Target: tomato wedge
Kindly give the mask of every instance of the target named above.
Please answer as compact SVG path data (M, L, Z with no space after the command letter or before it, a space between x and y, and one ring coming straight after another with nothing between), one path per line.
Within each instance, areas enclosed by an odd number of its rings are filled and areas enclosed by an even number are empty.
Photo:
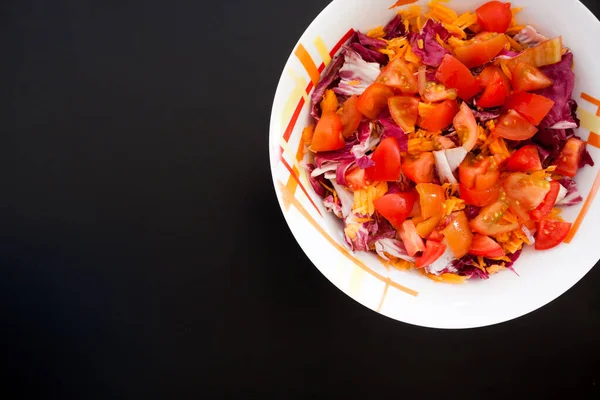
M371 159L375 164L374 166L370 167L365 170L367 179L372 182L379 181L398 181L401 174L401 152L398 140L392 137L387 137L381 141L373 153Z
M388 98L394 95L394 90L384 84L374 83L368 87L360 96L357 101L356 107L360 113L370 119L377 119L377 118L381 112L387 105Z
M536 67L530 64L522 62L517 62L512 71L512 84L515 93L520 92L537 90L546 88L552 85L553 81L549 78L540 70Z
M410 133L414 131L418 115L418 108L419 100L417 97L409 96L395 96L388 99L388 105L390 113L394 121L403 129L405 133Z
M503 105L510 92L510 83L508 78L500 68L496 66L488 66L480 74L477 79L481 87L484 88L484 92L477 101L477 106L479 107L486 108L495 107Z
M542 165L537 147L538 146L532 145L526 145L521 148L511 155L505 167L510 171L521 172L531 172L538 171L542 170Z
M477 142L478 128L476 120L472 111L464 101L460 107L459 111L456 115L453 121L453 125L462 144L467 152L471 151Z
M444 85L433 82L428 82L422 96L425 101L431 103L440 102L448 99L453 100L457 98L457 89L447 89Z
M367 180L365 170L358 167L353 167L347 171L345 175L346 185L347 186L354 191L362 189L366 187L369 183Z
M465 188L473 190L481 191L489 189L496 185L500 175L500 171L493 156L484 157L480 155L476 156L469 154L459 166L459 178L460 182Z
M414 94L418 92L418 86L417 79L408 66L401 57L397 57L386 66L377 78L376 83L380 83L399 90L405 94Z
M345 143L342 133L342 124L338 115L334 112L329 112L327 113L323 113L315 128L310 148L310 150L314 152L338 150L344 147Z
M571 223L549 220L542 220L539 224L538 230L536 235L535 250L546 250L557 246L564 241L570 230L572 225Z
M388 194L374 201L374 206L376 211L392 224L393 228L400 229L404 221L407 219L411 212L418 196L413 192L404 192L402 193Z
M427 240L425 250L422 256L417 258L415 261L416 268L423 268L430 265L442 256L446 249L446 245L432 240Z
M562 58L562 37L558 37L553 39L546 41L524 51L519 55L511 59L504 61L504 62L511 71L519 61L539 67L560 62Z
M360 124L362 118L362 114L358 110L357 106L358 98L356 95L353 95L344 102L342 106L337 112L340 118L343 127L342 132L342 136L346 138L352 135L357 129Z
M531 138L538 130L535 126L530 123L514 110L510 109L508 112L500 117L492 133L497 136L502 137L506 139L519 141Z
M441 216L433 216L428 219L421 222L416 225L416 229L420 237L425 238L429 237L435 229L441 220Z
M434 105L430 113L422 118L419 124L422 128L431 131L439 131L449 126L452 122L459 110L458 103L454 100L446 100L441 103Z
M497 1L490 1L477 8L476 12L478 19L478 23L485 31L503 33L508 29L512 20L512 13L510 9L511 3L504 3Z
M423 219L427 219L434 216L440 216L443 212L443 202L446 198L445 190L440 185L429 183L421 183L416 185L416 189L419 194L419 200Z
M559 182L555 181L550 181L550 189L542 202L537 208L530 212L531 219L538 221L541 220L550 214L551 211L555 204L559 194L560 188Z
M475 234L473 237L470 249L469 250L469 254L491 258L496 258L503 257L505 253L500 245L490 237L479 234Z
M509 232L519 227L519 223L501 224L502 219L508 208L509 204L501 195L500 199L496 202L482 209L477 217L471 221L470 225L473 232L479 233L483 235L494 235Z
M518 204L526 211L532 210L540 205L550 190L550 184L547 180L539 178L535 178L528 174L519 172L515 172L508 176L504 182L504 188L508 197L518 202Z
M453 219L442 231L451 250L456 258L460 258L467 254L472 242L473 237L466 214L462 211L459 211Z
M417 253L425 250L425 246L421 237L419 236L415 226L412 220L405 220L398 232L406 248L407 252L410 256L414 256Z
M454 57L446 53L435 74L437 80L441 82L447 87L456 89L460 98L464 100L468 100L478 93L479 87L475 78L467 67Z
M460 198L465 201L466 204L482 207L486 206L494 202L499 198L500 194L500 189L497 185L485 190L481 190L467 189L464 185L460 184L459 189Z
M327 90L324 94L322 101L320 103L320 107L323 114L331 113L335 113L338 109L339 103L336 95L333 90Z
M582 159L585 153L586 143L580 139L574 138L569 138L555 161L556 167L555 173L570 177L575 177Z
M407 155L403 160L402 169L405 176L415 183L431 183L434 179L434 172L435 160L432 152L423 152L416 156Z
M465 44L454 49L455 57L468 68L472 68L486 64L502 51L508 42L508 40L504 34L486 32L476 36L472 39L465 42Z
M505 109L514 109L529 122L534 125L538 125L553 107L554 101L546 97L530 93L520 92L522 93L516 93L508 97L505 103Z

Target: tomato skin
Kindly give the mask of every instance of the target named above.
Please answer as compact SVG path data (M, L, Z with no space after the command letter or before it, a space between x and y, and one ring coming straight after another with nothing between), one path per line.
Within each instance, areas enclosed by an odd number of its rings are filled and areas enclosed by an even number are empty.
M542 220L539 224L538 230L536 235L535 250L546 250L558 246L567 236L573 224L564 222L549 220Z
M471 151L477 142L478 130L478 126L476 120L472 111L464 101L460 107L460 109L453 120L453 125L464 148L468 151Z
M412 96L395 96L388 99L388 105L391 116L398 126L399 126L403 129L405 133L410 133L414 131L418 115L418 109L419 99Z
M418 86L417 79L406 64L401 57L397 57L385 67L376 80L376 83L380 83L399 90L405 94L414 94L418 92Z
M481 35L481 34L470 40L464 45L454 49L454 53L457 59L469 68L477 67L485 64L492 60L497 55L498 55L508 42L507 38L503 33L499 34L493 33L488 33Z
M514 110L510 109L509 111L500 117L492 133L497 136L502 137L506 139L519 141L531 138L538 130L535 126L531 124Z
M354 191L362 189L366 187L369 183L366 177L365 170L355 166L348 170L345 175L345 179L348 187Z
M424 129L431 131L439 131L449 126L452 122L459 110L458 104L456 100L446 100L441 103L435 105L430 115L422 118L419 125Z
M475 157L470 153L459 166L459 178L460 182L465 188L478 191L483 191L491 188L496 185L500 175L500 172L493 156L484 157L478 156Z
M504 182L504 188L508 197L518 202L518 203L525 211L529 211L539 206L542 202L550 190L550 183L544 179L534 178L526 173L516 172L508 176Z
M415 261L416 268L423 268L430 265L443 255L446 249L446 245L432 240L427 240L425 250L422 256L417 258Z
M503 33L507 30L512 19L512 13L510 9L511 3L504 3L497 1L489 1L475 10L478 17L478 23L485 31Z
M415 192L404 192L402 193L388 194L374 201L374 205L377 212L390 222L395 229L400 229L403 223L409 216L417 199Z
M330 112L328 113L323 113L315 128L310 148L310 150L314 152L338 150L344 147L345 143L342 133L342 124L338 115L334 112Z
M416 156L407 156L403 159L402 170L405 176L415 183L431 183L434 179L434 172L435 160L432 152L424 152Z
M560 188L559 182L555 181L550 181L550 189L542 202L537 208L530 212L531 219L537 221L541 220L550 214L551 211L555 204L559 194Z
M503 257L505 253L500 245L495 241L491 238L487 236L479 234L475 234L473 237L470 249L469 250L469 254L491 258L496 258Z
M454 57L446 53L435 74L437 80L443 83L446 87L457 89L458 95L462 100L468 100L478 93L479 87L475 78L467 67Z
M367 179L372 182L377 181L398 181L401 174L401 151L398 141L392 137L387 137L381 141L373 153L371 159L375 164L374 166L370 167L365 170Z
M440 102L446 100L455 100L457 97L457 93L456 89L448 89L443 85L432 82L428 82L422 96L425 102L433 103Z
M494 186L488 189L479 191L472 189L468 189L463 185L459 183L459 190L460 198L465 201L466 204L482 207L486 206L494 202L499 198L500 194L500 189L498 186Z
M394 90L387 86L379 83L374 83L368 87L360 96L357 101L356 107L361 114L370 119L377 119L382 110L387 106L388 98L394 96Z
M525 50L518 56L508 60L504 61L508 68L512 71L518 62L523 62L538 67L558 63L562 58L562 52L563 48L562 43L562 38L560 36L546 41L534 47Z
M513 76L512 81L513 89L515 93L520 92L537 90L546 88L552 85L553 81L549 78L540 70L536 67L530 64L518 61L512 71Z
M406 248L407 252L410 256L414 256L417 253L425 250L425 246L421 237L419 236L415 226L412 220L406 220L404 222L399 230L399 234Z
M574 177L578 171L580 163L585 153L586 146L586 142L576 138L569 138L554 163L557 166L555 172L562 175L570 177Z
M483 208L477 217L470 222L470 224L472 231L484 235L494 235L511 231L519 227L518 223L507 224L505 225L500 225L503 216L508 209L509 205L501 195L500 199L496 202Z
M421 222L416 225L416 229L419 235L424 239L430 236L435 229L441 220L441 216L433 216L428 219Z
M484 108L496 107L503 105L510 92L510 83L508 78L500 68L492 65L485 68L477 79L481 87L484 88L484 92L477 101L477 106Z
M345 101L341 108L337 112L340 118L343 127L342 132L342 137L347 138L353 134L358 128L360 124L362 118L362 114L358 111L357 106L358 98L355 94Z
M322 101L320 103L322 114L335 113L338 109L339 103L336 95L332 89L325 91Z
M520 92L521 93L516 93L508 97L504 105L506 109L512 109L516 111L530 123L534 125L539 125L544 118L552 108L555 102L543 96L537 95L532 93Z
M441 216L443 212L443 202L446 198L445 190L439 185L428 183L421 183L416 185L416 189L419 194L419 200L423 219L427 219L434 216Z
M460 258L467 254L472 242L473 237L466 214L462 211L459 211L454 218L442 231L455 257Z
M506 165L506 169L510 171L521 172L533 172L542 170L542 164L539 156L539 152L536 145L526 145L521 148L511 155Z

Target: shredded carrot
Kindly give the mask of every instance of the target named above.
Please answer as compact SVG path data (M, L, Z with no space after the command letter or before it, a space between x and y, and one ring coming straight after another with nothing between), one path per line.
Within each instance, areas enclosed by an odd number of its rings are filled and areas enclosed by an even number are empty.
M421 58L417 55L413 51L411 46L407 46L407 48L406 52L404 56L404 58L407 62L418 65L419 66L421 62Z
M546 218L550 220L561 221L559 222L564 222L564 221L560 214L562 213L562 209L558 208L553 208L550 213Z
M410 31L410 26L409 22L407 18L404 18L403 22L404 24L405 31L408 32Z
M473 14L469 12L466 12L457 18L452 24L453 25L458 27L463 30L476 23L477 23L478 19L477 14Z
M457 38L458 37L452 36L451 35L448 39L448 44L453 48L455 48L463 46L467 44L467 42Z
M519 32L527 26L523 25L514 25L516 26L509 27L506 32L508 34L514 33L515 34Z
M497 273L505 269L507 269L502 265L498 264L494 264L489 267L486 268L487 273L490 275Z
M383 26L379 26L377 27L372 29L367 32L367 36L371 37L372 38L382 38L386 36Z
M428 278L434 281L442 283L451 284L461 284L465 283L468 278L466 276L462 276L455 274L449 273L445 273L438 276L430 274L428 274L421 269L422 273Z
M504 138L494 137L492 141L489 144L489 149L491 153L497 157L497 161L501 162L509 158L510 158L511 154L507 147Z
M372 216L375 211L374 201L383 196L387 193L388 187L387 182L375 182L374 184L370 185L363 189L354 192L354 199L353 212L356 214Z
M518 52L522 51L523 49L523 47L509 35L505 35L512 49Z
M393 267L399 270L404 271L412 269L416 266L415 265L414 263L406 260L393 257L386 253L390 260L388 261L382 259L386 265L392 266Z
M443 210L443 215L444 217L450 215L452 212L464 210L466 206L465 201L459 198L455 197L450 197L445 200L444 200L442 204Z
M467 35L466 34L463 30L458 27L451 24L450 23L442 22L442 24L450 33L455 35L462 39L466 39Z
M523 10L523 8L513 8L511 9L512 17L510 25L512 28L512 26L516 26L517 24L515 17L516 15L517 14Z
M314 132L314 125L312 124L307 126L303 129L302 136L302 140L306 147L310 147L312 140Z
M416 18L421 15L421 7L419 6L411 6L407 8L399 11L398 14L402 16L405 20L409 19L413 19Z
M336 112L339 106L338 100L337 97L333 91L334 90L327 90L324 95L323 99L320 104L321 109L323 113L332 112Z
M457 13L451 9L439 3L434 2L430 2L428 5L430 9L429 17L435 19L439 21L447 24L451 24L458 19Z

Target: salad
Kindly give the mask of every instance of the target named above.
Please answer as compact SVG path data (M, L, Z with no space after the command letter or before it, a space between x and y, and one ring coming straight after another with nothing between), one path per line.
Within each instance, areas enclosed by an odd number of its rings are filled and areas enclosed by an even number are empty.
M304 163L313 190L321 198L326 209L342 220L345 239L351 250L373 252L390 265L404 270L413 268L435 280L452 283L472 278L488 279L489 275L511 268L526 244L543 251L563 243L572 225L561 218L561 209L583 201L573 177L586 165L594 165L584 142L572 131L579 126L574 98L573 54L562 42L561 37L548 38L531 26L517 25L514 16L522 9L497 1L489 1L473 11L459 15L440 1L432 1L426 8L413 5L400 9L389 23L364 33L357 31L328 66L311 96L313 123L304 129L302 137L311 159ZM415 2L399 1L390 8Z

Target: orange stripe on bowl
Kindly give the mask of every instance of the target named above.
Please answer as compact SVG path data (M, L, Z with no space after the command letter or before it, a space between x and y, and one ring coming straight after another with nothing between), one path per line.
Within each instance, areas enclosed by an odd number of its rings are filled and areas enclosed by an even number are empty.
M382 297L378 306L377 311L378 312L380 312L383 305L385 301L386 296L389 288L389 284L386 283L382 296Z
M385 283L405 293L413 296L417 296L418 292L392 281L389 277L385 277L372 270L360 260L354 257L349 251L334 240L307 211L298 200L292 194L287 191L285 186L279 181L279 186L284 202L288 202L296 208L307 220L326 240L351 261L371 275Z
M585 93L581 93L581 98L599 107L600 107L600 100L597 99Z
M315 209L319 214L322 218L321 212L307 191L302 183L301 183L296 169L291 167L286 160L282 156L281 160L284 165L288 170L290 174L290 177L288 181L288 185L285 185L287 189L290 180L295 180L297 184L302 190ZM296 187L294 187L294 191L289 191L288 193L294 196Z
M597 193L600 188L600 172L599 172L590 191L584 204L578 216L564 242L569 243L571 242L577 232L591 205Z
M316 85L320 79L320 75L316 66L312 58L306 49L302 44L299 44L295 51L295 54L302 64L310 77L312 82Z
M588 144L598 148L600 148L600 135L594 132L590 132L590 134L587 141Z

